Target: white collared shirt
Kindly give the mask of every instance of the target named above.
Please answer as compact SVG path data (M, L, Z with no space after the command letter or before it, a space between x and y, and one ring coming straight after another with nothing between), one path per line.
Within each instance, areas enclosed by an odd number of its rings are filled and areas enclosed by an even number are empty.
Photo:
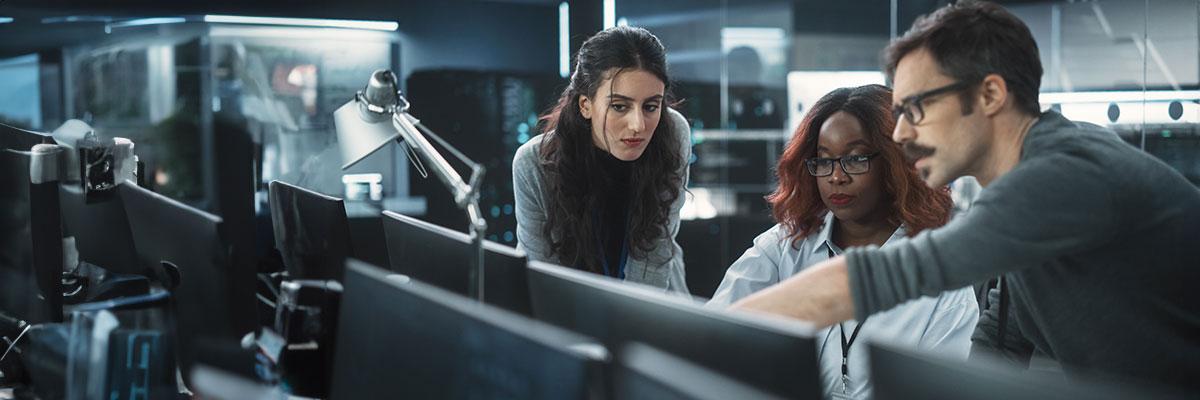
M938 297L922 297L870 316L851 347L848 360L850 385L847 393L849 398L864 399L869 398L872 385L869 380L868 342L879 342L933 353L945 357L966 359L970 346L970 339L979 315L977 302L971 287L941 293ZM786 227L778 224L755 238L754 245L729 267L724 278L708 305L725 306L794 275L806 268L829 258L829 253L841 254L842 250L831 242L833 213L827 213L821 230L795 243L788 239ZM816 332L816 339L824 398L833 398L834 393L842 394L841 364L842 360L841 332L838 324ZM903 226L895 231L883 245L884 247L907 235ZM847 339L851 337L858 321L850 320L842 323Z

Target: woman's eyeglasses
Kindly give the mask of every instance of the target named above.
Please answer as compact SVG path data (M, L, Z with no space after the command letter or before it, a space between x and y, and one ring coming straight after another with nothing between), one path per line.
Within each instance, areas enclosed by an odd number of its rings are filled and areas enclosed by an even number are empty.
M848 155L838 158L810 158L805 160L808 172L813 176L818 177L830 176L833 172L834 163L837 162L846 174L851 174L855 175L867 173L870 167L870 160L879 155L879 152L866 155Z

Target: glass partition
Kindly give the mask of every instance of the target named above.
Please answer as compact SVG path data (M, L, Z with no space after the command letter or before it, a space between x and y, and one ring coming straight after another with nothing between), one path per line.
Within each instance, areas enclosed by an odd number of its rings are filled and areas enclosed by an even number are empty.
M21 56L0 60L0 92L0 123L27 129L38 130L42 128L41 100L39 86L39 57L35 54Z
M187 23L116 30L102 41L66 49L67 116L89 122L102 137L128 137L136 143L138 156L146 165L146 180L152 189L173 198L210 210L215 208L217 188L226 187L221 163L244 163L253 170L257 209L266 204L266 182L281 179L331 195L353 199L350 209L376 215L381 208L409 211L421 205L407 199L407 169L403 168L404 157L391 145L349 170L342 171L332 119L333 111L352 98L375 69L397 69L398 41L394 33L336 29ZM234 134L249 141L229 140Z

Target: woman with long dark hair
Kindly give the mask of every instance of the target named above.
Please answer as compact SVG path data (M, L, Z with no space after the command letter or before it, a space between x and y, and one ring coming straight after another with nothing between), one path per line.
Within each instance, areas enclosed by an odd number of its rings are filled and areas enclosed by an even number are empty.
M813 105L794 134L777 167L778 189L768 197L777 225L755 238L754 243L729 269L709 305L726 305L788 278L807 267L841 253L845 248L861 246L882 246L945 224L951 216L951 198L945 189L930 189L919 177L914 166L905 159L901 147L889 138L896 122L891 113L892 95L888 88L878 85L833 90ZM878 340L966 359L979 310L971 288L964 288L932 297L923 297L861 321L848 321L817 332L818 349L826 398L841 397L860 399L869 397L866 342Z
M675 241L690 155L690 130L684 117L668 107L671 102L664 46L651 34L642 28L614 27L598 33L584 43L576 56L575 71L555 107L541 118L541 133L519 148L513 162L518 244L531 259L551 262L624 280L656 286L674 292L687 293L681 249Z

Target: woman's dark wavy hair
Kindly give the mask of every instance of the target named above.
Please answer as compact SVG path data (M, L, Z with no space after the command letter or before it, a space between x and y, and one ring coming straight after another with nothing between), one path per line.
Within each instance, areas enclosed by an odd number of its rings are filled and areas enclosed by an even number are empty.
M603 253L596 240L596 225L591 215L594 210L603 209L597 189L605 187L592 137L591 121L583 117L578 106L580 96L594 97L603 81L629 71L644 71L654 75L663 82L666 89L659 123L642 156L633 162L630 183L630 214L627 234L630 256L644 260L654 249L656 239L665 234L672 205L679 197L681 155L667 106L672 104L664 47L657 38L645 29L620 26L601 31L583 43L576 57L575 71L555 106L540 118L540 129L545 136L539 156L548 202L543 235L549 239L550 249L562 264L596 272L601 270L598 256ZM599 118L606 122L605 114L600 114Z
M909 236L915 235L922 230L939 227L948 221L952 204L947 189L930 189L918 175L914 165L904 157L900 146L890 139L896 123L891 111L892 93L889 88L879 85L868 85L852 88L839 88L825 95L814 104L796 130L777 167L778 189L767 197L776 220L787 228L788 235L795 242L822 228L822 218L827 210L818 191L816 179L806 171L805 159L816 156L820 128L830 116L840 111L848 113L860 122L869 145L881 155L872 161L872 168L878 168L891 210L888 219L893 225L903 223Z

